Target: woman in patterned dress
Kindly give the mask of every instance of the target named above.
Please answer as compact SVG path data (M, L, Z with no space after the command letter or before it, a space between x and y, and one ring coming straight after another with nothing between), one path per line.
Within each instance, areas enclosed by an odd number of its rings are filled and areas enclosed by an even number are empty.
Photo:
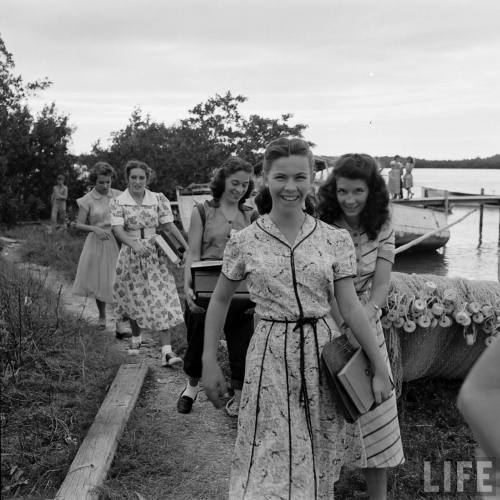
M75 295L94 298L99 312L98 326L104 329L106 325L106 304L113 303L113 286L115 279L115 271L119 250L118 245L111 230L110 209L110 201L122 192L111 187L112 180L115 176L115 172L112 166L104 162L99 162L94 165L89 180L94 183L94 188L88 193L77 200L79 210L76 222L72 226L80 230L88 232L80 257L75 279L73 285L73 291ZM118 338L123 338L126 334L125 321L117 321L116 334Z
M357 275L354 279L354 286L372 327L372 331L379 344L381 353L390 371L390 364L383 331L379 318L380 308L385 304L390 282L391 271L394 260L394 232L391 225L389 209L389 197L384 180L380 174L377 163L371 156L360 154L347 154L338 159L332 172L329 177L319 190L319 217L336 228L348 230L355 246L357 266ZM367 458L367 467L363 469L371 499L385 499L387 492L387 468L398 466L404 462L404 458L397 412L396 396L394 391L390 398L361 417L360 421L363 443ZM343 323L341 315L333 314L339 324Z
M378 403L387 398L391 390L388 372L374 336L369 334L369 324L354 290L352 278L355 274L355 251L347 231L335 229L303 212L303 203L311 185L314 159L307 143L300 139L279 138L268 145L264 160L264 181L272 199L270 211L251 225L232 236L225 249L222 273L207 310L203 359L203 385L208 396L215 406L220 407L227 387L216 357L217 341L231 297L240 280L245 278L251 298L256 304L256 314L259 320L247 353L245 379L241 400L237 435L231 473L229 498L233 500L300 499L312 500L333 498L334 483L342 463L345 445L346 424L332 398L320 361L321 351L326 342L341 334L330 313L330 304L335 296L343 314L374 366L373 390Z
M154 240L157 229L165 229L172 232L187 250L187 244L175 224L169 201L163 194L149 191L146 187L151 175L152 170L143 162L132 160L126 164L125 171L128 188L111 202L111 221L115 234L122 243L116 269L116 280L114 286L114 295L118 315L127 315L131 320L133 336L131 340L131 348L138 349L141 344L141 329L147 328L161 332L162 350L162 366L171 366L182 364L182 359L174 354L171 347L171 329L183 322L183 316L174 278L167 266L167 258L157 250Z

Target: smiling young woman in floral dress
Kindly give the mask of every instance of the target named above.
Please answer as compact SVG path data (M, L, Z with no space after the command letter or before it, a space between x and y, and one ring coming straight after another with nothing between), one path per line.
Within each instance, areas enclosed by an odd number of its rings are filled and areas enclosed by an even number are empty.
M326 343L341 333L330 315L331 301L335 297L345 318L372 362L375 372L373 383L375 397L379 402L387 398L391 390L389 376L374 336L369 334L369 324L354 290L352 279L356 272L354 247L347 231L336 229L304 213L303 204L312 184L314 159L306 141L282 138L267 145L264 162L264 181L273 201L270 211L248 227L232 236L226 247L222 272L207 311L203 360L203 384L208 397L219 408L227 389L223 375L216 359L217 341L231 297L241 279L245 279L259 319L248 350L245 375L231 475L229 496L230 500L305 499L332 499L335 482L343 459L347 426L332 398L320 361L321 350Z

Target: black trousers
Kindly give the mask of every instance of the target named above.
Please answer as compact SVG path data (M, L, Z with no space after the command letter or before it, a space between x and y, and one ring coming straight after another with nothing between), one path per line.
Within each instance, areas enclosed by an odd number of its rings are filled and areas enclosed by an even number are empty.
M248 346L254 331L253 310L254 305L250 300L240 299L233 299L230 306L224 327L224 333L226 338L231 374L231 382L234 389L242 389L245 371L245 360ZM184 359L184 371L190 378L201 378L202 372L202 357L204 342L205 313L192 313L186 302L184 317L187 330L187 337L188 347ZM208 302L198 304L206 309Z

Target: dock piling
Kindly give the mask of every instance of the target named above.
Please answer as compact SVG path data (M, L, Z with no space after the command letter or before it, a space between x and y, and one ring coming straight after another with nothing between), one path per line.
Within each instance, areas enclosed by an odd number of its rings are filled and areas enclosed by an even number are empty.
M479 216L479 242L478 246L481 246L482 242L482 238L483 220L484 205L485 204L481 203L479 209L480 207ZM484 196L484 188L481 188L481 190L480 194Z

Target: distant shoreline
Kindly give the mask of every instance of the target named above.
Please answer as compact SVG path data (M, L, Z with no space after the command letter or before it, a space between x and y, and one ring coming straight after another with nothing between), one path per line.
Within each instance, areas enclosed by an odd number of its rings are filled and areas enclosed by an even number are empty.
M418 169L430 168L443 169L493 169L500 170L500 154L497 154L490 157L470 159L452 160L427 160L414 157L416 163L415 166ZM379 163L384 169L388 168L390 163L394 157L392 156L376 156L376 158ZM333 165L335 161L338 157L321 155L320 157L328 162L329 166ZM406 157L401 157L401 163L404 165L406 161Z
M480 169L484 170L485 169L489 169L493 170L495 169L500 170L500 165L496 166L464 166L460 165L452 166L454 165L446 166L424 165L419 165L418 160L415 167L417 169L465 169L469 170ZM387 164L383 169L390 168Z

